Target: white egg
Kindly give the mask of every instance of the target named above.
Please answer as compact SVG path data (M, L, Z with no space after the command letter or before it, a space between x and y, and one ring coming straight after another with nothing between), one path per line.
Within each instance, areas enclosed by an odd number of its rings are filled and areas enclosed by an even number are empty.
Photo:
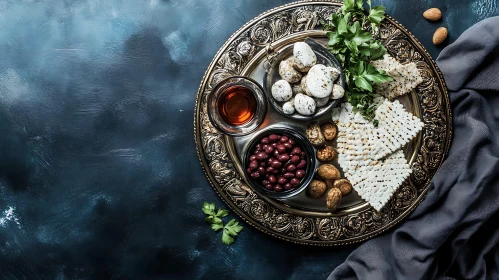
M294 98L291 99L283 104L282 109L284 113L290 115L294 113L295 111L294 102Z
M323 98L314 98L317 107L322 107L324 106L329 102L330 98L328 95L327 97Z
M284 80L280 80L275 83L274 84L271 89L272 95L275 100L280 102L284 102L287 101L293 97L291 85L286 81Z
M331 97L331 99L339 99L343 97L344 95L344 88L337 84L334 84L333 87Z
M313 66L317 63L317 58L314 52L310 46L304 42L298 42L294 44L293 53L293 54L295 58L295 68L302 72L306 72Z
M306 83L307 75L306 75L302 77L301 83L301 87L304 93L309 96L312 96L310 92L308 91Z
M294 102L294 106L297 112L303 115L307 116L315 114L316 104L313 98L303 94L297 94L295 97Z
M290 61L286 60L284 60L280 62L279 67L279 74L281 78L290 83L294 83L300 81L301 77L302 79L302 74L295 69L293 67Z
M303 73L308 72L309 68L307 68L305 69L303 65L299 65L299 64L294 56L292 56L287 59L286 59L292 67L298 71Z
M332 72L326 68L329 68L321 64L317 64L311 68L307 76L306 83L306 89L310 92L312 96L318 98L322 98L326 97L330 95L332 90L333 85Z
M333 82L339 77L341 73L340 70L334 67L327 67L327 69L331 74L331 78L333 81Z

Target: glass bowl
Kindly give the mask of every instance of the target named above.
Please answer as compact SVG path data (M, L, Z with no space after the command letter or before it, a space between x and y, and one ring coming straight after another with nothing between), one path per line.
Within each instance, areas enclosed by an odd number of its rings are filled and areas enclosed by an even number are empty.
M280 62L292 56L293 54L294 42L284 47L277 52L263 80L263 85L267 95L267 98L274 109L279 113L285 117L301 121L309 121L320 117L331 111L331 109L340 105L342 98L338 99L331 99L325 106L317 108L315 114L308 116L302 115L296 112L290 115L283 113L282 106L283 102L278 102L272 97L271 90L273 84L282 79L279 74L279 66ZM346 91L346 85L345 78L342 67L334 55L327 49L311 38L307 38L305 41L313 50L317 57L317 64L321 64L339 69L341 73L339 77L339 83Z
M226 134L234 136L239 136L246 135L256 130L261 124L265 118L267 111L267 100L262 87L257 82L250 78L239 76L232 76L218 83L213 89L211 94L209 95L207 104L208 108L208 115L211 123L219 130ZM252 118L248 121L242 124L237 125L233 125L225 121L220 113L219 106L221 99L226 91L233 89L238 87L242 87L251 91L255 99L256 105L256 109Z
M253 189L269 197L279 199L288 198L296 195L302 192L309 184L313 179L316 169L315 151L313 147L304 135L290 128L284 127L274 127L276 126L264 129L255 134L248 143L245 150L242 164L244 168L243 172L245 179ZM303 177L300 183L296 188L279 192L266 189L263 185L250 177L246 170L249 166L249 159L256 146L260 141L263 138L271 134L278 134L285 135L295 140L298 145L306 155L307 166L305 172L305 177Z

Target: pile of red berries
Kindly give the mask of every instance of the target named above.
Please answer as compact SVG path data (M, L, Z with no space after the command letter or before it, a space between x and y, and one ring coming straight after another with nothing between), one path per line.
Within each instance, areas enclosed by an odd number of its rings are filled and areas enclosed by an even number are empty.
M276 134L272 134L262 138L254 148L249 159L247 171L250 177L263 185L266 189L278 192L293 189L300 185L301 180L305 177L307 164L305 152L297 144L295 140L288 136Z

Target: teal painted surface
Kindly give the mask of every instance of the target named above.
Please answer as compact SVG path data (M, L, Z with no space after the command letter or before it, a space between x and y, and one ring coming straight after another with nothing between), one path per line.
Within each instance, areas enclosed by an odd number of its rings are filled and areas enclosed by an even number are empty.
M0 1L0 278L7 279L217 279L316 279L325 278L356 247L319 248L299 246L273 239L246 225L238 240L230 248L221 244L220 235L214 233L205 225L200 208L204 200L225 207L208 184L195 153L193 138L193 120L195 95L205 70L217 51L231 34L246 22L268 9L284 4L289 1L247 0L171 1L93 0L69 1L13 1ZM427 47L434 58L441 49L430 44L433 31L440 26L448 27L451 42L476 21L499 13L496 1L447 0L441 1L386 1L372 1L387 6L387 12L404 25ZM425 9L436 6L442 9L444 17L440 23L429 23L420 16Z

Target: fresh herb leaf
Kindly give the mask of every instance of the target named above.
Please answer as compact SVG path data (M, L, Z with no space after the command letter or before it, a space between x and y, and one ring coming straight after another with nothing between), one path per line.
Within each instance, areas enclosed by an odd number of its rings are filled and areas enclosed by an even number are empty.
M206 222L214 224L221 224L222 222L222 220L214 215L208 215L205 219Z
M223 227L223 223L221 219L221 218L227 216L228 212L227 210L221 209L219 209L216 213L215 210L215 206L212 202L211 204L206 202L204 202L202 209L202 210L207 216L205 219L206 222L213 224L222 224Z
M365 73L363 76L368 80L372 82L379 83L387 82L388 81L393 81L393 78L385 73L386 72L382 70L378 70L371 64L369 64Z
M205 214L210 215L213 213L214 213L215 207L214 203L209 204L208 202L204 202L202 209L202 210Z
M356 0L356 8L359 9L363 9L363 0Z
M329 37L329 41L328 44L332 46L337 44L342 41L342 39L339 35L338 33L328 32L327 35Z
M359 53L358 46L354 41L346 40L345 39L345 44L347 47L349 51L355 54Z
M379 41L375 41L370 43L369 47L371 54L370 53L371 60L376 60L382 58L385 53L386 53L386 49Z
M228 211L224 209L218 209L218 211L215 211L215 207L214 203L209 204L211 203L204 202L202 209L203 212L209 217L205 218L210 221L214 220L216 218L220 218L224 217L228 215ZM221 219L216 220L217 221Z
M207 216L206 215L205 221L211 224L211 228L215 231L217 231L222 228L224 227L223 222L221 218L227 216L228 212L227 210L222 209L218 209L218 211L215 211L215 206L213 203L209 203L205 202L203 205L202 210Z
M378 25L382 22L385 17L385 7L383 6L375 6L370 9L368 18L371 23Z
M337 32L340 35L344 34L348 32L347 25L346 21L343 18L338 21Z
M209 223L212 230L216 232L223 229L222 240L223 243L229 245L234 242L234 237L244 228L238 224L235 219L230 220L225 226L221 218L228 216L228 211L224 209L220 209L216 210L214 204L210 203L204 202L202 210L206 215L205 221Z
M350 11L354 10L354 0L344 0L343 4L341 8L341 11L344 12Z
M221 218L226 216L228 215L228 211L223 209L219 209L216 215L216 216Z
M368 82L365 78L361 76L358 76L354 78L355 84L358 88L369 91L370 92L372 91L372 87L371 83Z
M368 57L372 55L372 49L368 46L359 46L358 49L359 49L359 53L361 56Z
M359 24L359 29L355 35L352 40L354 42L358 45L361 46L363 43L368 42L371 40L372 40L372 34L366 31L362 31L360 28L360 25L357 21L356 23L358 26Z
M366 0L369 10L364 11L364 0L344 0L342 7L335 13L330 16L327 22L322 23L324 29L329 39L328 48L337 58L343 68L348 88L347 95L347 99L353 106L355 111L360 113L367 119L373 121L377 104L372 104L375 96L372 92L375 84L394 80L383 71L378 70L369 62L382 58L386 52L386 48L372 35L379 30L380 23L385 19L385 8L382 6L371 7L371 0Z
M223 230L222 241L224 244L229 245L233 243L234 242L234 238L232 237L236 237L238 234L244 228L238 224L239 223L234 220L236 219L232 219L224 228Z
M229 233L233 236L236 236L243 228L238 223L235 219L232 219L225 227Z
M212 230L217 231L223 228L224 228L224 227L223 223L219 223L217 224L211 224L211 226Z
M353 110L362 114L366 119L371 121L373 120L375 115L374 115L376 107L373 103L373 98L374 100L375 95L371 93L366 94L366 93L353 92L349 92L347 96L347 101L353 105Z
M234 241L234 239L235 238L231 237L224 229L222 237L222 242L227 245L231 245Z

